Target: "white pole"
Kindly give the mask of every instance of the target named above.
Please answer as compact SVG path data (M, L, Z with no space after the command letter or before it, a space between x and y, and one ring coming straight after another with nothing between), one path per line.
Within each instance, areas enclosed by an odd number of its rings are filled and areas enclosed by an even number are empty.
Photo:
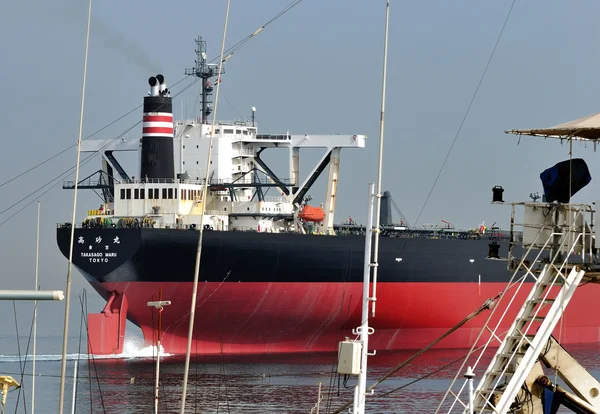
M212 124L210 130L209 149L207 158L206 175L205 181L202 192L201 223L199 231L199 238L197 248L192 293L192 298L190 310L190 318L189 322L186 355L184 367L184 376L182 390L182 396L180 414L184 414L185 410L187 391L187 385L191 352L197 295L197 289L199 276L202 251L202 247L204 220L204 214L206 206L207 192L209 184L211 159L214 133L218 103L221 76L225 43L230 5L231 0L227 2L222 43L217 76L217 86L216 90Z
M319 383L318 394L318 398L316 408L316 414L319 414L320 407L321 395L321 387L322 383L320 381Z
M158 333L157 346L157 350L156 373L155 384L154 401L154 414L158 414L159 389L159 378L160 356L160 332ZM160 315L159 313L159 317L160 319Z
M362 307L362 314L361 325L358 329L362 345L361 352L361 369L358 380L358 384L355 391L354 414L363 414L365 411L367 368L368 346L369 327L368 325L370 296L369 298L371 259L371 249L373 234L373 220L374 200L375 196L374 189L374 183L369 184L368 210L365 241L364 265L363 284Z
M158 319L157 342L157 352L156 371L154 393L154 413L157 414L158 412L159 388L159 378L160 356L161 341L160 337L161 333L162 313L164 306L167 306L171 304L171 301L163 301L162 298L162 291L159 295L160 301L152 301L147 303L147 306L154 307L158 310Z
M33 301L42 300L56 300L60 301L64 299L63 291L34 290L0 290L0 300L35 300Z
M59 414L63 414L66 370L66 360L68 337L69 314L70 306L70 296L72 272L72 264L76 211L79 173L81 139L82 135L85 94L89 39L91 19L92 0L89 0L88 11L88 16L86 36L84 60L82 89L80 113L78 138L77 139L77 147L76 166L72 218L68 268L66 282L66 294L64 322L61 369L59 404Z
M75 414L76 392L77 394L77 381L78 365L78 361L77 358L74 362L74 375L73 384L72 403L72 407L71 414Z
M32 390L31 413L34 414L35 406L35 381L36 361L37 319L37 304L38 306L37 299L34 303L33 332L33 348L32 371ZM36 243L35 277L35 284L34 288L37 292L39 288L39 245L40 223L40 201L38 201L37 206L37 220Z
M473 383L474 373L471 367L469 366L464 376L466 377L468 382L469 402L468 409L469 407L469 414L474 414L474 390Z
M376 217L375 225L377 230L375 234L374 249L374 263L378 263L379 237L379 229L381 206L380 202L381 198L382 174L383 156L384 121L386 88L387 64L388 40L389 14L390 4L390 0L387 0L386 9L385 26L384 49L382 87L380 122L379 147L378 164L377 192ZM373 273L373 297L376 298L376 291L378 270L377 266L374 266ZM375 317L376 301L374 299L372 307L372 316Z

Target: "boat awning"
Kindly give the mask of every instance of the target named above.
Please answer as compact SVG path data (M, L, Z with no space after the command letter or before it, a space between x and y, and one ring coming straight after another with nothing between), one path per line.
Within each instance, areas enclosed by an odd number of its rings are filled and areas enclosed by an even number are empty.
M515 130L504 131L509 134L535 136L550 138L567 139L585 141L596 141L600 140L600 112L592 115L587 116L551 127L547 128Z

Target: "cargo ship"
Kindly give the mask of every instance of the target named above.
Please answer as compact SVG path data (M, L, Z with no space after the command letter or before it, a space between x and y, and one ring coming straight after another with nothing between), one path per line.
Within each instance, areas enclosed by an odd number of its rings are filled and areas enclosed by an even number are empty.
M173 120L172 99L164 75L151 76L143 103L142 139L95 139L82 142L81 152L102 153L102 169L77 183L78 189L94 189L101 194L104 202L80 223L60 223L57 229L57 243L65 258L69 256L71 226L75 226L72 262L107 304L101 312L88 315L88 352L98 355L119 354L123 349L126 319L139 326L148 345L155 341L158 313L147 302L166 299L172 303L162 311L161 343L167 353L185 354L197 244L202 225L203 239L192 354L298 353L336 351L339 342L360 322L365 232L353 222L333 225L342 149L365 148L366 135L355 133L332 135L258 133L254 107L250 120L208 122L214 80L222 66L206 62L206 42L197 38L196 65L185 73L200 79L203 105L198 119ZM377 314L370 322L375 331L370 340L372 350L419 349L438 337L486 301L503 290L512 273L507 271L515 257L512 248L515 234L482 228L462 232L450 227L418 228L392 223L389 195L383 194L379 256ZM600 315L586 310L600 292L595 284L580 289L566 314L561 343L600 342ZM448 348L469 347L484 321L482 316L467 323L439 345ZM302 148L321 148L325 153L303 182L299 178L299 156ZM261 157L265 150L282 152L288 161L289 179L278 176ZM137 151L140 162L137 178L129 175L114 156L118 151ZM308 191L322 173L327 173L325 204L310 207ZM211 170L205 169L211 133L214 137ZM204 184L208 185L207 199L201 199ZM76 183L67 181L62 188L73 189Z

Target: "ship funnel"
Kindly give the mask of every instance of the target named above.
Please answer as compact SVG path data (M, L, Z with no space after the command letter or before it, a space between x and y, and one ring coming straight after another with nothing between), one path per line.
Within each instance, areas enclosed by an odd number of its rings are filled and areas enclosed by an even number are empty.
M159 93L162 94L166 94L167 90L166 86L166 82L165 78L162 74L158 74L156 77L157 80L159 84Z
M144 179L159 179L169 181L175 179L174 162L172 98L160 89L164 84L164 76L158 75L149 79L151 89L150 96L144 97L143 111L142 140L140 171L140 176Z
M148 82L150 86L150 96L158 96L159 94L159 83L156 77L150 77L148 81Z

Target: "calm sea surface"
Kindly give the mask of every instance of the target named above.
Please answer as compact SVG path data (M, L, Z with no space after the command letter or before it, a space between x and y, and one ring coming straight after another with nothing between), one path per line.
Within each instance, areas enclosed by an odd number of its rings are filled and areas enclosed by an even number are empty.
M335 373L336 355L330 354L313 355L192 358L188 388L187 413L310 413L317 403L319 383L323 394L319 413L331 412L352 398L355 378L349 379L345 388L344 380ZM65 396L65 413L71 413L75 360L78 366L78 375L75 413L153 413L154 349L141 347L139 339L133 338L127 341L126 353L118 359L102 359L88 360L87 356L77 354L77 344L72 350L67 369L68 379ZM433 350L423 355L377 387L376 393L368 399L367 411L371 413L430 413L434 411L460 365L461 361L405 388L383 395L436 370L464 355L466 350ZM60 376L60 337L39 338L36 371L35 413L57 413ZM11 375L21 383L21 367L25 364L22 389L9 392L6 413L31 413L31 361L17 355L0 355L0 375ZM160 377L161 381L159 411L166 413L179 412L183 374L183 359L167 356L161 358ZM381 353L369 358L369 385L379 378L410 356L412 352ZM595 377L600 378L600 346L573 346L568 349ZM13 349L16 338L9 336L0 336L1 349ZM24 356L28 338L22 338L19 345ZM475 374L484 370L483 364ZM56 351L49 354L46 349Z

